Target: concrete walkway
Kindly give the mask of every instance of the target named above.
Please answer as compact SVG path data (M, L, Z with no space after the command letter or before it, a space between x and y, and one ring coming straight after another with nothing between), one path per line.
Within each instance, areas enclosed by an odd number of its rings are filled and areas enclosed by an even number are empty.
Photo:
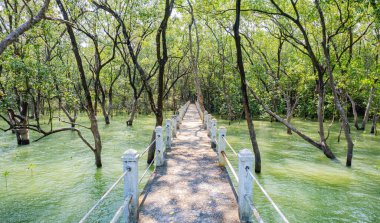
M229 182L229 177L225 169L218 166L218 162L217 155L210 146L210 140L205 130L201 129L202 124L201 119L194 104L190 104L181 126L173 143L172 148L167 151L166 157L166 162L164 166L157 168L156 173L152 175L144 191L140 197L139 222L146 223L154 222L181 223L187 222L218 223L224 222L228 223L239 222L237 202Z

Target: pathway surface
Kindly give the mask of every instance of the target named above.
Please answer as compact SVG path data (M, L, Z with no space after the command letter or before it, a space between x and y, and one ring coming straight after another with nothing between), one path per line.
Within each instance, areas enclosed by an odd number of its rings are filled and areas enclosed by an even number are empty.
M205 130L203 130L201 119L194 104L190 104L187 112L177 133L177 138L173 140L172 148L167 151L165 165L156 169L156 174L153 174L140 198L139 222L146 223L155 222L180 223L191 222L214 223L230 223L239 222L237 202L230 185L227 171L223 168L218 166L217 155L210 146L210 140Z

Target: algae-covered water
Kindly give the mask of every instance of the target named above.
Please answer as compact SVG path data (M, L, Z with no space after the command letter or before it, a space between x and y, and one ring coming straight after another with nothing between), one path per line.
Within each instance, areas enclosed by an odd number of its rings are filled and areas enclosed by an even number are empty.
M255 126L262 159L262 174L256 175L259 181L282 211L290 222L380 222L380 136L374 136L366 132L358 132L352 129L352 136L355 144L352 168L345 167L346 145L343 132L341 142L337 142L339 130L338 124L334 125L328 142L340 162L335 162L326 158L324 154L294 134L291 136L287 135L286 130L282 124L263 121L256 121ZM251 148L247 132L246 121L236 122L229 126L227 121L219 121L219 126L224 125L227 129L227 138L235 150L246 148ZM281 222L280 218L258 187L254 185L254 203L265 222ZM317 122L296 120L292 123L317 140ZM227 148L228 157L234 160L235 168L237 165L233 153Z
M99 127L101 132L103 147L102 155L103 167L98 170L94 164L94 156L92 152L79 138L76 133L66 132L52 135L38 142L34 142L26 146L16 146L15 136L10 133L0 133L0 222L78 222L84 215L116 180L122 173L121 155L128 149L135 149L141 152L148 146L154 125L154 116L139 116L135 121L133 127L127 127L125 123L126 117L119 116L111 119L111 124L107 127L102 120L99 120ZM88 222L109 222L119 206L122 204L123 190L121 182L100 207L95 210ZM140 172L146 168L146 154L139 163ZM89 141L91 136L88 130L81 130ZM82 117L78 123L88 123L86 118ZM4 175L5 170L9 173L7 177L7 188ZM31 133L32 138L36 139L37 133Z
M103 168L95 169L93 153L85 146L75 133L67 132L53 135L27 146L16 146L15 136L10 133L0 133L0 222L78 222L83 216L122 173L122 164L120 158L124 151L131 148L142 152L149 142L154 125L154 116L139 116L132 127L127 127L125 123L126 117L119 116L111 118L111 125L105 126L102 120L99 121L103 145ZM262 174L257 177L261 183L287 217L290 222L380 222L380 136L375 137L367 133L357 133L354 129L352 134L355 142L353 168L344 167L346 148L344 137L340 144L336 143L338 129L335 125L329 142L341 163L328 160L321 152L302 140L296 135L288 136L285 129L281 124L262 121L255 122L262 158ZM122 201L122 184L120 184L91 216L89 222L109 222ZM227 127L227 138L236 150L250 146L245 122L234 122L229 127L226 121L219 120L219 126L223 125ZM280 222L276 213L256 186L254 192L254 204L266 222ZM296 120L295 125L316 137L316 123L308 121ZM233 161L233 165L238 165L231 152L227 150L228 155ZM146 167L145 162L140 162L140 172ZM82 118L81 123L86 123L86 118ZM32 132L32 138L36 138L36 134ZM87 139L91 135L87 132Z

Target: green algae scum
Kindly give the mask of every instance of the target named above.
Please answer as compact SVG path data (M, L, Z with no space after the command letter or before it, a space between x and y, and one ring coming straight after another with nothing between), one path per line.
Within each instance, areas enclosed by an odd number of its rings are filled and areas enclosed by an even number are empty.
M126 117L118 116L111 118L112 125L106 126L99 120L103 144L103 167L99 169L95 168L93 154L74 133L67 132L50 136L38 142L34 142L27 146L16 146L15 136L8 132L0 134L0 222L78 222L84 215L122 173L121 154L128 149L136 149L140 154L148 144L154 127L154 116L140 116L136 119L134 127L127 127L125 123ZM331 161L315 148L306 143L296 135L288 136L282 124L256 120L255 125L258 135L258 140L262 155L262 174L256 176L260 182L286 216L290 222L380 222L380 139L367 133L353 131L352 135L355 143L353 165L351 169L344 166L346 149L345 141L337 142L338 125L334 126L328 142L340 161ZM106 222L110 221L123 199L122 183L119 185L91 216L88 222ZM227 130L227 139L236 150L250 147L245 121L237 122L228 125L228 121L218 120L218 126L225 126ZM254 186L254 203L265 222L280 222L278 215L258 188ZM317 123L301 120L294 120L294 124L316 138ZM238 160L233 159L232 152L227 149L227 153L236 169ZM145 162L138 162L142 171L146 166ZM85 117L78 122L85 123ZM32 140L37 135L32 133Z

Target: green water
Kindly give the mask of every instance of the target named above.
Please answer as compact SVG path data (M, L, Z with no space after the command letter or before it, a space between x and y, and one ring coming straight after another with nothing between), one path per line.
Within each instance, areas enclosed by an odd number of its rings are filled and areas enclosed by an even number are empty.
M340 162L333 162L326 158L321 152L304 141L296 135L288 136L282 124L256 121L255 126L262 159L262 174L256 175L259 181L286 216L290 222L380 222L380 137L353 130L352 135L355 145L354 156L352 168L345 168L346 143L344 138L337 144L338 125L334 125L328 142ZM250 143L245 122L236 122L229 126L227 121L219 121L218 125L227 127L227 139L237 151L242 148L250 148ZM282 222L277 214L266 199L257 185L254 189L254 203L265 222ZM305 132L317 139L317 123L308 121L295 120L294 124ZM233 164L237 167L237 163L232 152L227 148L228 157L234 160Z
M126 117L119 116L112 118L110 126L106 126L99 120L103 144L103 168L95 169L93 154L74 133L68 132L54 135L27 146L15 146L15 136L9 133L0 133L0 222L78 222L81 218L112 184L122 172L121 154L127 149L132 148L141 152L148 145L154 124L154 116L140 116L136 119L134 127L130 128L125 126ZM322 153L305 142L295 135L289 137L281 124L258 121L256 125L259 144L262 154L262 166L263 172L258 178L261 183L287 217L290 222L380 222L380 136L375 137L368 134L354 131L355 149L352 169L344 167L346 148L344 140L338 145L336 141L337 134L330 135L329 142L341 163L333 162L325 158ZM122 202L122 185L120 184L94 213L88 222L108 222ZM226 121L219 120L219 124L228 127L227 138L236 149L250 147L245 122L236 122L229 126ZM265 222L280 222L279 217L256 186L254 192L254 202ZM315 137L316 123L296 120L294 124ZM231 152L227 150L228 155L233 161L233 165L238 166ZM145 162L140 162L140 172L146 167ZM6 171L10 172L6 178L2 175ZM80 122L86 122L84 117Z
M126 149L133 149L142 152L149 143L154 125L154 116L139 116L135 121L133 127L127 127L125 123L126 117L112 117L110 126L106 126L103 121L99 119L99 126L101 133L103 145L102 159L104 168L99 169L95 167L93 154L78 137L75 133L68 132L52 135L38 142L25 146L16 146L15 136L9 133L0 133L0 222L78 222L85 214L122 173L122 163L120 157ZM122 202L123 190L121 182L105 201L91 216L89 222L109 222ZM146 166L145 162L139 162L139 168L142 172ZM91 139L91 135L86 130L82 130L87 139ZM7 188L4 175L5 170L9 172L7 179ZM86 118L82 118L78 123L86 123ZM37 135L32 133L32 140Z

